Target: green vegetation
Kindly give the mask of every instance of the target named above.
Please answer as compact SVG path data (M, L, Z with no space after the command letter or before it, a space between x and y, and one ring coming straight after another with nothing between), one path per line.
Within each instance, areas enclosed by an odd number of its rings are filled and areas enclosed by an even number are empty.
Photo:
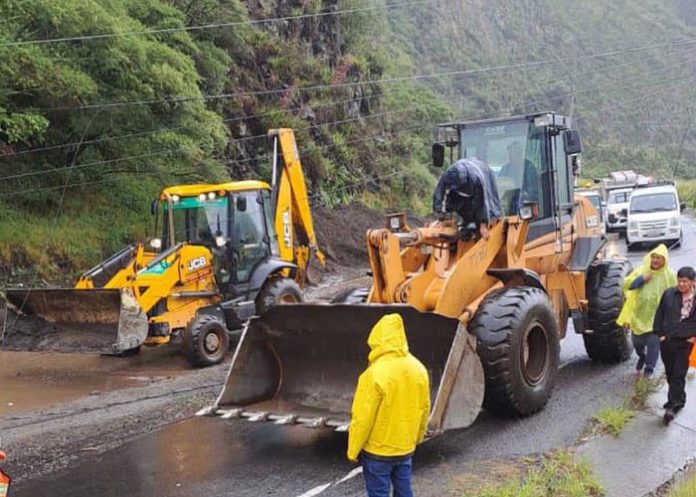
M591 431L594 433L605 434L610 434L614 436L619 436L627 425L645 405L650 395L657 391L659 382L651 379L641 378L635 383L634 392L627 398L621 406L612 406L604 408L596 415L592 419Z
M472 495L476 497L599 497L604 495L604 491L593 475L591 470L585 462L576 462L572 454L566 451L559 451L543 458L536 464L530 467L522 479L512 479L501 484L487 487Z
M494 0L458 1L359 11L364 7L401 3L387 0L272 0L261 2L227 0L9 0L0 5L0 57L0 273L0 280L14 267L36 268L41 277L71 276L129 242L144 237L149 227L148 202L162 186L174 183L269 177L270 165L265 134L269 127L294 127L314 201L329 206L357 199L373 205L427 212L437 172L428 167L431 124L455 118L470 119L551 109L573 115L585 138L584 176L592 177L613 169L631 168L663 176L696 177L696 142L691 130L694 108L690 44L666 46L668 42L693 36L696 11L683 0L638 0L634 2ZM341 15L252 24L245 21L343 10L358 9ZM39 43L22 42L79 36L103 36L97 39ZM226 26L212 29L182 29L221 23ZM408 75L437 75L409 80ZM684 195L693 204L695 195Z
M693 497L696 493L696 472L690 476L690 477L671 488L669 492L668 497Z
M622 432L627 423L635 417L635 412L625 407L621 406L619 407L608 407L603 409L596 415L592 418L596 423L596 427L597 431L615 436L619 436Z
M692 208L692 209L696 208L696 180L681 180L677 182L677 187L679 195L680 201L686 203L688 207Z

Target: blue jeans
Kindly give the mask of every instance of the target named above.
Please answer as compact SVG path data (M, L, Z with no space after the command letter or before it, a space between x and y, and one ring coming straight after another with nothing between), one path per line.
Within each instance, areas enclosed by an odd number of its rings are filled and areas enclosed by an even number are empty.
M636 352L639 358L643 360L645 364L645 373L650 374L654 371L659 356L660 346L659 337L653 333L649 333L638 335L632 333L632 341Z
M360 456L367 492L369 497L390 497L390 483L394 488L393 497L413 497L411 486L412 464L412 456L387 460L378 459L363 452Z

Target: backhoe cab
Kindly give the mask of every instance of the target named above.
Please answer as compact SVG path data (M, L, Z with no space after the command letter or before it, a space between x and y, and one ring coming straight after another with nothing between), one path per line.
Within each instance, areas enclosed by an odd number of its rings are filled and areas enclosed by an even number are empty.
M438 127L433 156L440 166L448 154L453 162L468 158L466 169L453 168L449 175L460 188L443 187L433 202L446 214L424 228L409 227L403 214L389 217L386 227L367 231L368 257L373 281L371 287L344 293L334 304L301 304L277 307L261 317L251 320L241 339L224 388L215 404L205 411L219 416L345 430L349 426L351 401L358 376L368 361L367 337L372 327L383 314L395 312L403 316L411 352L424 363L430 375L432 408L428 433L435 434L472 424L482 408L512 415L529 415L543 408L551 394L559 364L559 341L565 336L570 317L576 333L582 333L588 354L595 360L610 362L624 361L631 352L624 332L615 322L623 302L622 280L630 265L622 260L602 260L603 243L597 213L587 199L573 197L572 190L579 163L579 137L565 117L551 112L483 121L452 123ZM470 214L461 208L485 191L499 197L500 208L488 210L484 236L462 218Z
M16 314L6 320L4 344L9 347L38 348L45 346L67 350L95 350L109 354L130 354L138 351L141 345L156 346L181 338L185 355L193 365L202 366L221 362L230 346L230 330L236 335L250 317L263 313L277 304L302 301L302 287L321 280L325 260L317 245L304 178L292 129L279 129L268 132L273 145L273 176L270 184L260 181L243 181L218 184L179 185L164 189L151 206L155 219L155 232L162 235L151 240L148 248L143 244L132 244L83 274L73 289L8 289L5 297ZM50 322L52 330L46 334L45 327L35 326L33 315Z

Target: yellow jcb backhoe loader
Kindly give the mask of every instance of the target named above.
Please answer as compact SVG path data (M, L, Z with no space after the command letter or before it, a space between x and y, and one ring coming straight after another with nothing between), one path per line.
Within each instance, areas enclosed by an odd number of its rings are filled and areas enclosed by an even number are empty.
M273 144L273 176L271 185L260 181L245 181L216 184L183 185L166 188L152 205L156 234L161 229L162 237L151 240L149 251L143 244L131 245L83 274L73 289L7 289L6 297L14 313L6 314L3 346L10 348L41 348L48 345L60 350L95 350L109 354L127 354L137 352L142 344L153 346L168 343L174 338L182 338L185 356L196 366L215 364L223 359L230 345L228 330L240 330L246 320L280 303L301 302L304 284L318 282L323 274L324 257L318 247L303 173L293 132L289 128L269 131Z
M597 212L585 198L573 196L573 179L579 168L580 140L567 118L551 112L493 120L440 125L433 153L436 165L443 166L446 145L453 159L467 159L474 174L488 171L489 187L496 189L501 213L485 227L462 221L467 210L438 212L440 219L423 228L410 228L401 214L389 217L387 227L367 232L367 244L373 287L346 293L334 304L300 304L276 307L261 317L252 319L244 331L232 362L225 385L216 402L198 414L347 430L351 403L358 376L368 363L367 338L372 326L386 313L400 313L404 319L410 351L425 364L431 379L432 410L428 427L431 435L473 424L482 407L506 414L528 415L542 409L550 397L559 365L560 341L565 335L571 317L575 332L583 335L588 355L598 361L616 362L626 360L630 351L625 333L614 323L623 303L622 283L629 266L625 260L602 260L603 244ZM474 201L476 193L451 190L445 193Z

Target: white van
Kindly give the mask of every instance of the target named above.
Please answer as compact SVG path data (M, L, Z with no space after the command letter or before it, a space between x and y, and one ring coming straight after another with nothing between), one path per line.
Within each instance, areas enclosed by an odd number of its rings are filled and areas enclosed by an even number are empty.
M632 192L627 213L627 245L629 249L635 244L647 242L666 242L668 246L680 246L683 236L681 222L681 215L684 205L680 203L677 191L673 184L659 184L637 188Z

